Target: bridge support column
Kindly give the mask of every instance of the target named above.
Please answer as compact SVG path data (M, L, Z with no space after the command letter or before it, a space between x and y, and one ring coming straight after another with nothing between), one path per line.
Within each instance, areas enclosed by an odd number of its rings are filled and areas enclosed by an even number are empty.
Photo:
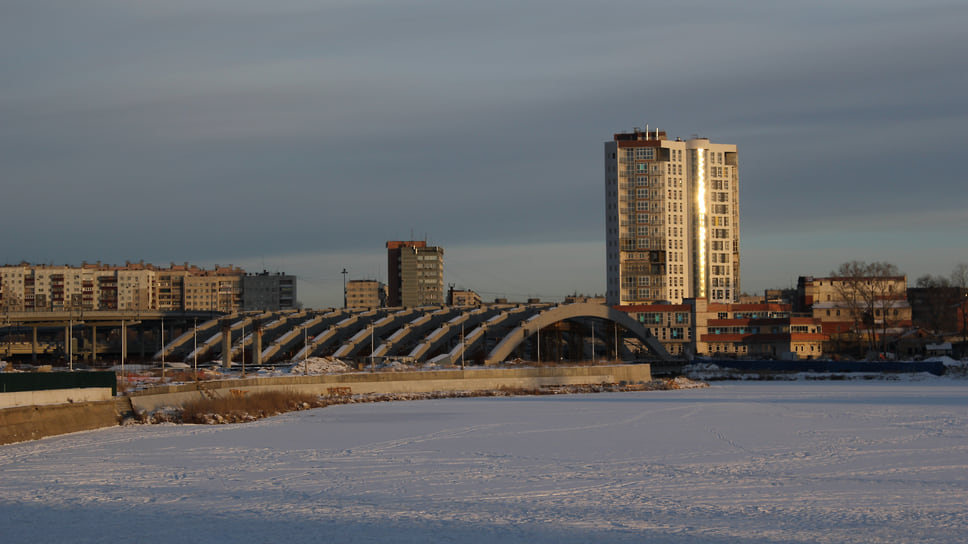
M253 357L255 365L261 365L262 338L263 332L263 324L261 318L253 321L254 325L253 346L254 353Z
M144 332L145 326L145 321L140 321L138 329L138 340L140 348L140 357L142 361L145 359L145 336Z
M122 366L123 367L127 353L127 338L126 325L124 320L121 320L120 343L120 354Z
M35 364L37 363L37 358L38 342L37 338L38 334L37 331L38 327L33 325L32 330L32 350L31 348L32 363Z
M91 329L91 345L90 360L93 365L97 360L97 326L92 324Z
M223 367L228 369L231 365L231 322L228 320L223 320L221 324L222 332L222 345Z

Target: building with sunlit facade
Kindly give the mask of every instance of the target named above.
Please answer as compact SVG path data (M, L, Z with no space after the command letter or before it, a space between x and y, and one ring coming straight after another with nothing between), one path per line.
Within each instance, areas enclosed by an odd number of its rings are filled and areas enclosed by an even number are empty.
M247 274L240 267L215 265L214 269L206 269L187 263L163 267L141 262L127 262L122 266L83 263L79 266L34 265L26 262L0 266L0 311L15 312L94 310L123 310L198 311L230 313L242 310L275 310L296 308L296 277L283 274Z
M443 286L443 248L438 246L428 246L426 241L387 241L386 245L388 252L388 290L387 299L389 307L413 307L429 305L443 305L445 301L445 294Z
M740 292L738 158L736 145L711 143L707 138L668 139L664 131L635 128L632 133L620 133L604 145L605 168L607 303L612 306L657 303L681 304L684 299L701 298L713 303L732 303Z

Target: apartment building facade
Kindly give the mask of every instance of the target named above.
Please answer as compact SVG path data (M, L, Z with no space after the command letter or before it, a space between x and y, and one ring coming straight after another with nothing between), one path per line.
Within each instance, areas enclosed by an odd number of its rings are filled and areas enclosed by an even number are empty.
M480 296L472 290L464 289L456 289L452 287L448 290L447 299L448 306L480 306L482 302Z
M740 292L740 253L738 152L735 145L712 143L707 138L668 139L665 132L647 130L616 134L604 147L606 222L606 298L609 306L660 303L678 304L689 298L704 298L713 303L732 303Z
M205 311L228 313L244 308L243 278L247 276L243 269L232 266L216 266L212 269L205 269L189 264L160 267L142 262L134 263L129 262L122 266L83 263L79 266L32 265L27 263L0 266L0 310L14 311L118 310ZM280 310L295 305L295 277L280 275L277 302ZM250 296L263 296L263 292L258 289L252 289Z
M629 305L616 307L634 317L659 340L670 354L677 356L760 357L787 359L808 359L820 357L823 353L823 344L828 338L819 319L792 313L792 305L763 303L752 304L710 303L704 299L688 299L679 304L661 304Z
M443 261L444 249L438 246L428 246L425 241L388 241L386 245L388 252L388 307L412 307L430 305L443 305L445 296L443 276Z
M264 271L260 273L247 273L241 277L242 309L246 311L276 311L286 309L292 309L297 307L296 276L279 273L271 273Z
M824 324L825 331L834 337L890 335L896 335L912 326L912 309L907 299L907 277L903 276L851 278L847 277L824 277L802 276L798 278L797 293L798 311L807 312Z
M346 285L346 303L348 308L364 308L371 309L385 307L387 304L387 286L380 281L367 279L361 280L350 280Z

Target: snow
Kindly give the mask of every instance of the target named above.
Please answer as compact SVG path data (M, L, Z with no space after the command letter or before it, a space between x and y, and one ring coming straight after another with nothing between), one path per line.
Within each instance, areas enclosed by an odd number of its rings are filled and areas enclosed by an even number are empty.
M968 526L968 381L936 379L919 381L716 382L709 388L610 394L455 399L343 405L293 413L248 424L213 426L175 425L125 426L0 447L0 515L5 522L3 542L341 542L582 543L586 542L725 543L935 543L964 541Z
M354 370L351 366L344 362L338 359L326 357L310 357L294 364L288 371L291 374L327 374L348 372Z

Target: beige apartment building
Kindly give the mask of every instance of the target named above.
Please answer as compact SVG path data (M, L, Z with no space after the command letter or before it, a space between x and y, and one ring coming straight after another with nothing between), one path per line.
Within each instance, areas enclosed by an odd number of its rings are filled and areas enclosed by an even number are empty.
M239 310L242 306L242 278L245 274L243 270L236 268L230 268L216 267L216 270L206 270L184 277L185 311L211 311L223 313L227 313Z
M896 276L853 278L832 276L826 277L800 276L797 285L798 310L811 313L813 317L822 321L827 332L836 337L858 335L885 334L897 335L912 326L912 308L907 299L907 276Z
M348 308L365 308L372 309L386 306L386 285L376 280L351 280L346 285L346 303Z
M668 139L665 132L647 129L617 134L603 146L605 168L607 303L612 306L658 303L680 304L686 298L704 298L711 303L732 303L740 292L738 157L736 145L711 143L707 138Z
M187 263L163 268L149 264L128 262L123 267L84 263L80 266L33 265L26 263L0 266L0 309L10 311L120 310L210 311L224 313L238 311L242 306L243 297L241 279L245 273L241 268L217 266L210 271Z
M466 289L456 289L452 287L448 290L447 301L448 305L453 306L481 306L481 297L474 291Z
M388 241L386 244L388 252L388 307L413 307L429 305L443 305L445 296L443 276L443 248L436 246L428 246L425 241Z

